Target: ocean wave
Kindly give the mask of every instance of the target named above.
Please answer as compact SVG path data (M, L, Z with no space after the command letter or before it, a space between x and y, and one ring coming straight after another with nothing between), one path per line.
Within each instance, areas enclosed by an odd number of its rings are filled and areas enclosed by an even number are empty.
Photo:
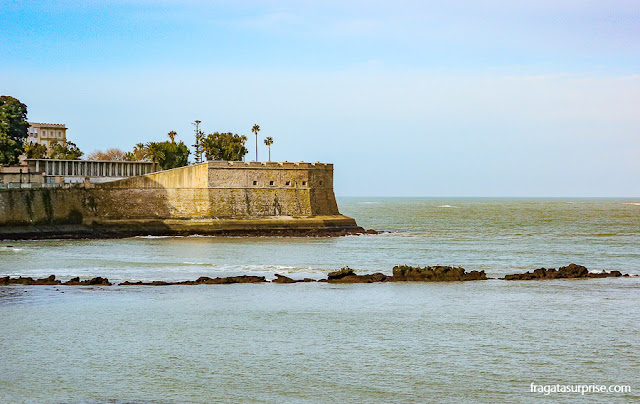
M633 202L631 203L622 203L626 205L640 206L640 203Z
M150 239L155 239L174 238L179 238L184 236L165 235L160 236L150 235L146 235L144 236L136 236L133 238Z
M457 208L457 206L447 205L441 205L436 207L440 208Z

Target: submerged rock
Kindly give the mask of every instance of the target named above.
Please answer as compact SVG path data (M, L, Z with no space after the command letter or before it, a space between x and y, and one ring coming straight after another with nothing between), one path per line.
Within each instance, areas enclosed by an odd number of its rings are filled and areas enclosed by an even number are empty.
M619 271L614 271L608 272L604 271L600 273L590 273L586 267L572 263L569 266L561 267L557 270L553 268L548 269L544 268L535 269L533 272L528 272L517 274L506 275L503 279L506 280L530 280L553 279L565 279L588 278L620 277L624 275Z
M441 266L435 266L431 267L427 266L423 268L403 265L393 267L393 276L391 281L413 281L434 282L457 281L486 280L487 278L484 271L473 271L466 273L465 269L461 267Z

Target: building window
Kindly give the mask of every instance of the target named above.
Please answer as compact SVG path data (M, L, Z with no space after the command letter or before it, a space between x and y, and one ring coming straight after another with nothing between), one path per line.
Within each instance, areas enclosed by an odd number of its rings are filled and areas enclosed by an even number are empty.
M257 185L257 181L253 181L253 185L256 186Z
M269 185L272 186L274 185L274 181L270 181Z
M290 181L286 181L285 185L288 186L290 186Z
M319 185L322 186L323 184L322 180L321 182L320 180Z
M302 181L302 185L305 186L307 185L307 181Z

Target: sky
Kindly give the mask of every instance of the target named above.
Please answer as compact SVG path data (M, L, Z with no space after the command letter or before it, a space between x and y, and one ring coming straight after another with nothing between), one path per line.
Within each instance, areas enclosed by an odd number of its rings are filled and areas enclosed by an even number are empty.
M263 137L272 136L271 158L275 161L320 161L334 164L334 187L337 196L514 197L640 197L640 2L615 0L335 1L68 0L64 1L0 0L0 95L12 95L28 105L28 119L35 122L65 123L68 137L86 153L113 147L129 150L138 142L164 141L169 130L178 131L178 140L194 144L194 121L198 119L205 134L221 131L248 135L249 160L255 159L255 139L250 127L259 123L259 160L268 159Z

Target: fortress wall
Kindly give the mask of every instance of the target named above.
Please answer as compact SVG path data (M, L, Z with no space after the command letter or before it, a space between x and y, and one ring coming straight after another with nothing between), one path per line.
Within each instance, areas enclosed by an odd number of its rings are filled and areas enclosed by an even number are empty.
M194 165L172 169L130 178L109 182L99 184L98 187L103 188L198 188L203 188L207 187L207 164Z
M0 190L0 226L23 226L53 224L80 224L87 215L92 215L93 203L93 190L78 188L72 189L20 189Z
M110 221L135 220L153 221L190 219L199 220L240 219L247 222L251 219L263 220L284 217L298 220L321 216L322 220L313 222L313 226L321 228L329 216L335 218L336 226L356 227L355 221L340 215L333 191L333 166L328 164L290 163L246 163L210 162L195 166L190 166L88 187L75 187L64 189L18 189L0 190L0 236L4 227L75 224L90 226L95 222L102 223ZM269 224L264 224L262 228L268 228Z

